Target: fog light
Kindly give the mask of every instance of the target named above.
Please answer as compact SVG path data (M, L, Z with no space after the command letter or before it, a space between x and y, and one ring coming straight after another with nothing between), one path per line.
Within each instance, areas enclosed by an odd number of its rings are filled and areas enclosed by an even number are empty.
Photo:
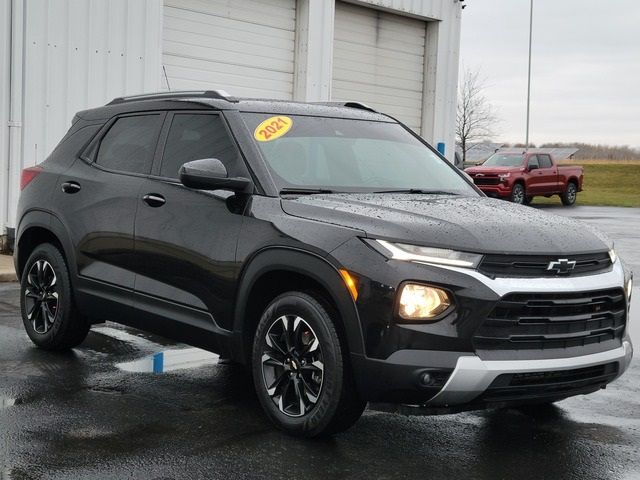
M432 384L434 380L431 374L427 372L426 372L421 375L420 380L421 384L425 386L428 386Z
M405 284L401 293L399 305L399 313L400 317L410 320L422 320L434 318L448 309L451 304L451 300L447 292L439 288L416 284Z

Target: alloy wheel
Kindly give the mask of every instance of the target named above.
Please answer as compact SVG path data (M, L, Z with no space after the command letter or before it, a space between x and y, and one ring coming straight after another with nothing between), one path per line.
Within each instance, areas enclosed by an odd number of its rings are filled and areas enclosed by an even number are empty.
M59 308L59 294L57 286L57 277L53 268L49 262L45 260L37 260L31 267L27 276L27 283L24 294L25 306L27 317L31 323L35 332L39 334L44 334L48 332L55 321Z
M323 384L324 374L324 364L321 345L316 334L309 324L301 317L294 315L284 315L277 318L266 332L261 362L264 385L270 398L282 413L288 416L295 417L303 416L313 409L319 399Z
M570 203L574 202L576 198L576 187L571 183L567 186L567 191L566 196Z
M524 195L524 190L520 187L514 187L513 195L512 199L514 203L520 204L524 203L525 193Z

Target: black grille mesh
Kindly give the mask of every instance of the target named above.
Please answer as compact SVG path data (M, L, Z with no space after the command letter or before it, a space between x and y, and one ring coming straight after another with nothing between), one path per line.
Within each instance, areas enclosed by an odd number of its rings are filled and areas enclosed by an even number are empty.
M488 402L536 399L547 397L562 397L597 389L605 385L614 379L618 372L618 364L613 362L608 364L603 364L577 369L547 372L541 372L514 374L502 374L496 378L482 396L482 400Z
M598 273L611 267L611 261L608 252L602 252L593 254L569 255L561 257L576 262L574 269L567 273L561 274L553 270L548 270L549 264L559 260L559 256L531 255L485 255L479 266L479 270L484 273L491 276L533 277L548 276L560 276Z
M497 177L477 177L473 178L473 180L476 185L495 185L499 184L499 178Z
M515 293L506 295L496 306L475 333L473 340L476 349L485 350L523 350L579 347L615 339L621 339L624 331L627 309L623 289L610 289L597 291L573 293Z

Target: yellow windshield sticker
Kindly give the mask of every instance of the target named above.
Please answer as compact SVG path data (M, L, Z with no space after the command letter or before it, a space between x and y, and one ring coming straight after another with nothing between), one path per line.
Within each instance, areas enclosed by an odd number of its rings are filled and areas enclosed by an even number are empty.
M266 142L274 140L284 135L289 131L293 124L292 119L286 116L275 116L267 119L260 123L256 128L254 132L254 137L257 141Z

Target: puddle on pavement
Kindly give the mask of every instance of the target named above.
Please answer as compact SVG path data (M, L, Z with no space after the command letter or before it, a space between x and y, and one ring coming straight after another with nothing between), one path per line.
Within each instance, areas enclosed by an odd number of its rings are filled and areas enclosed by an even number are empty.
M124 371L131 372L144 372L161 373L178 370L197 368L203 366L218 365L219 355L203 350L196 348L186 348L184 349L168 350L149 355L134 361L118 363L116 367Z

